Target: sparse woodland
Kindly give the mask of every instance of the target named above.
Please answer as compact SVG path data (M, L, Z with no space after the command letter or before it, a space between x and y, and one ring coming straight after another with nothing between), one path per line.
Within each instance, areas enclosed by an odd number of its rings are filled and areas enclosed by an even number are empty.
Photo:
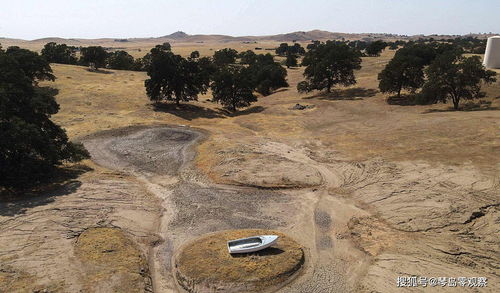
M145 84L148 97L154 102L169 101L174 101L178 104L182 101L187 102L191 100L197 100L199 94L205 94L210 87L212 89L213 97L212 101L220 103L224 107L233 111L241 107L247 106L256 101L256 96L252 93L255 91L265 96L278 88L288 86L286 80L287 70L276 62L271 54L259 55L247 51L240 54L234 49L224 49L216 51L213 57L199 57L199 53L194 52L187 58L174 54L169 45L164 44L155 47L143 58L147 61L145 66L149 77ZM236 62L239 56L240 62Z

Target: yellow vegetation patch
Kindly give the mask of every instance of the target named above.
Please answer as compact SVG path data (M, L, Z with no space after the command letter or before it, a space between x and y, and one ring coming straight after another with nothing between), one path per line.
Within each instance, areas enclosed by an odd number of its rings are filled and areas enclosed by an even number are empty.
M86 275L85 288L90 292L143 292L146 287L150 286L147 264L141 252L137 247L120 229L114 228L91 228L82 233L79 237L75 249L75 253L85 266Z

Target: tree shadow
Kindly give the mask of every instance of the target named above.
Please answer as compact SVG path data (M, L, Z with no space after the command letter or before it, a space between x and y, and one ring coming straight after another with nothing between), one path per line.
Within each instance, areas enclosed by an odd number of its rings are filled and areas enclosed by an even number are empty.
M397 95L391 96L388 97L386 101L390 105L409 106L413 106L417 104L415 103L416 95L414 94L402 94L398 97Z
M242 258L256 256L261 256L278 255L285 252L285 251L279 248L273 247L269 247L262 250L254 252L248 253L232 254L230 255L234 258Z
M112 74L115 72L111 71L102 69L97 69L87 68L87 71L94 73L107 74Z
M74 165L76 166L57 168L50 172L46 177L32 185L26 185L22 188L13 188L0 190L0 216L14 216L19 214L23 214L29 209L34 207L48 204L54 201L56 197L67 195L76 191L82 184L77 178L81 175L93 169L83 165Z
M265 107L261 106L252 106L254 107L249 107L239 111L233 112L224 109L220 111L220 112L229 117L233 117L242 116L250 114L259 113L265 110Z
M375 96L379 91L375 89L369 89L361 87L355 87L357 88L339 89L334 89L329 93L322 92L311 96L305 97L302 99L312 99L317 98L321 100L362 100L367 97L371 97Z
M272 92L271 94L273 94L281 92L289 91L291 89L287 87L283 88L281 88Z
M171 114L189 121L199 118L205 118L209 119L218 118L222 118L224 117L220 110L215 110L208 108L196 105L188 104L183 104L177 105L173 103L160 103L151 104L155 112L162 112Z
M212 109L197 105L189 104L182 104L178 105L171 103L154 103L150 105L152 105L154 112L162 112L171 114L189 121L199 118L205 118L209 119L230 117L234 117L256 113L262 112L266 109L261 106L256 106L250 107L234 112L224 109Z
M493 107L489 106L491 107L487 107L469 108L459 107L459 109L455 109L452 107L448 107L445 109L429 109L423 112L422 114L436 113L445 112L466 112L485 111L496 111L500 110L500 108L498 107Z

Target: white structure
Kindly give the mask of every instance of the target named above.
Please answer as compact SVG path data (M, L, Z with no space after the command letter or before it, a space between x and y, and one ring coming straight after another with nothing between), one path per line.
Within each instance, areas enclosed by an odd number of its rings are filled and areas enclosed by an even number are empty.
M228 249L230 254L239 253L248 253L257 251L262 250L276 243L279 237L278 235L261 235L257 236L228 241L227 243Z
M500 36L496 36L488 38L487 43L483 64L486 68L499 69L500 69Z

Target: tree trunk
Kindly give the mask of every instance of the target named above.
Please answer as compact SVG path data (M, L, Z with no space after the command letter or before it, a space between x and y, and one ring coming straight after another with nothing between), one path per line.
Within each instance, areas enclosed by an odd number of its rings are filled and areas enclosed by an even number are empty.
M399 100L401 97L401 87L398 91L397 96Z
M456 110L458 110L459 104L459 99L455 98L453 98L453 103L455 111Z
M180 101L177 97L176 99L176 105L177 107L180 106Z
M332 81L329 79L328 78L327 85L327 93L331 93Z

